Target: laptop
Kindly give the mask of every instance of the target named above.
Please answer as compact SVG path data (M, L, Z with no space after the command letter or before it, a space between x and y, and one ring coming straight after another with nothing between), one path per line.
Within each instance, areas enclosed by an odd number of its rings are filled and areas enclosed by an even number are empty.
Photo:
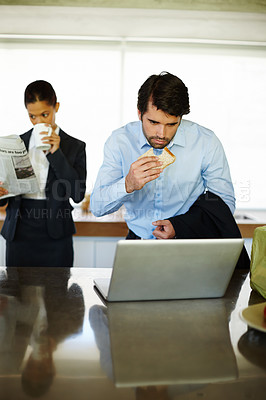
M215 298L222 297L225 293L244 244L244 239L184 239L154 240L118 240L116 249L111 277L95 279L94 283L96 290L106 302L127 301L164 300L198 298Z

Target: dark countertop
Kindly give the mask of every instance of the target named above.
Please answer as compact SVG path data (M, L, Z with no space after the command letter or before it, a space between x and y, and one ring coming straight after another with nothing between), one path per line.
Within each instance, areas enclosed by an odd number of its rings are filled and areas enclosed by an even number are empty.
M264 399L266 390L266 334L247 327L239 316L239 311L247 305L266 301L259 295L251 291L247 271L235 271L224 298L216 299L115 303L105 306L93 289L93 278L110 276L111 269L63 268L0 268L0 400L25 400L42 393L42 399L87 400L130 400L136 399L185 400L201 398L209 400L223 400L227 398L236 400L251 399Z

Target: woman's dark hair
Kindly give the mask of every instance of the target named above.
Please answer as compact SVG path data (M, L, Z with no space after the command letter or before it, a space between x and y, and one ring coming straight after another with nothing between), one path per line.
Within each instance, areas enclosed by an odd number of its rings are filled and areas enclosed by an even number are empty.
M56 107L55 106L57 102L57 97L55 92L51 84L50 83L43 80L38 80L31 83L26 87L24 95L24 103L26 108L29 103L34 103L37 101L45 101L50 105L54 107Z
M140 88L138 94L138 109L141 113L141 118L146 111L147 111L148 103L151 99L153 105L167 114L177 116L182 116L190 112L189 97L187 88L182 81L178 77L167 72L163 72L158 75L151 75L143 84Z

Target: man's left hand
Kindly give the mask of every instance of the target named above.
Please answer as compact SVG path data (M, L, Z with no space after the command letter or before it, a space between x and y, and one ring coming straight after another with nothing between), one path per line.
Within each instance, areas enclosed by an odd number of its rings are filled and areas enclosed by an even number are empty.
M175 231L173 227L173 226L169 220L159 220L152 223L152 224L156 226L155 230L153 231L153 235L158 239L171 239L175 237Z

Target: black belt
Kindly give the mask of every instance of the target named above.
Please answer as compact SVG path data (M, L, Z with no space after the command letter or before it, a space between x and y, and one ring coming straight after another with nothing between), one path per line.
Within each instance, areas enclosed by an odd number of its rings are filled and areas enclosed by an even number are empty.
M129 229L128 234L126 238L126 240L139 240L142 238L138 236L137 236L133 231Z
M49 211L47 208L47 203L46 199L32 199L22 198L21 201L20 208L19 212L21 217L24 219L47 219L49 216Z

